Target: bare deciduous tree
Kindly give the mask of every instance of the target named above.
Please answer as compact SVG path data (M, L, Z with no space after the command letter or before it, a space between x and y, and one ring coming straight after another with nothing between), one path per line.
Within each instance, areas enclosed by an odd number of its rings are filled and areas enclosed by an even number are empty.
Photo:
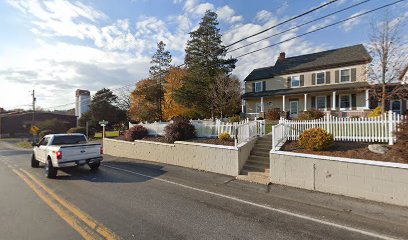
M240 82L238 78L234 76L229 76L225 74L218 74L215 80L209 87L209 95L211 100L214 107L215 112L219 113L221 118L227 114L233 114L239 111L240 101L240 92L241 86Z
M388 12L384 12L383 18L376 20L372 20L371 25L370 42L368 48L373 60L368 68L368 76L372 84L372 94L381 104L381 109L384 113L386 100L389 100L403 92L400 88L405 87L399 83L401 83L399 76L407 64L407 48L402 41L402 19L398 18L393 19Z

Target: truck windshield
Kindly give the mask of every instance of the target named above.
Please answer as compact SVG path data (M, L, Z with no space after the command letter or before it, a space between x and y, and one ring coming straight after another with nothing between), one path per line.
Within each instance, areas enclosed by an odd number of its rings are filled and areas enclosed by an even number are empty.
M65 136L54 136L54 138L51 145L64 145L79 144L83 144L87 143L86 139L84 136L80 135L67 135Z

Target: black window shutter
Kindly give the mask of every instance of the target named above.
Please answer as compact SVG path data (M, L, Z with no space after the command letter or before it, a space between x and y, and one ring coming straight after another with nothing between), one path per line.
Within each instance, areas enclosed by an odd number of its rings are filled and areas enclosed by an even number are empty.
M351 97L351 104L352 110L356 110L357 105L356 100L356 94L352 94Z
M315 85L316 84L316 80L315 77L316 79L316 75L314 72L312 75L312 85Z
M262 91L266 91L266 81L263 81L262 86Z
M326 71L325 78L326 76L326 84L330 84L330 76L331 78L330 74L331 72L330 71Z
M336 70L335 73L335 83L339 83L339 70Z
M352 68L351 71L351 81L354 82L356 81L356 68Z
M300 86L304 86L304 75L300 75Z
M315 105L316 101L316 97L314 96L312 96L311 99L311 107L312 109L316 108L316 103Z
M326 107L327 109L331 109L331 105L332 105L331 101L331 97L329 94L326 99Z
M288 77L287 80L287 87L290 88L291 88L291 77Z
M339 108L339 95L336 95L336 108Z
M253 82L252 85L252 92L255 92L255 82Z

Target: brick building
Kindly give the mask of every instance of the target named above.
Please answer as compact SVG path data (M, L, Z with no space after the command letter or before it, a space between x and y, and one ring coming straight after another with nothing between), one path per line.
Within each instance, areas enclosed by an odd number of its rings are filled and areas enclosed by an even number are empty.
M36 124L43 121L52 119L56 119L67 125L70 129L72 127L76 127L76 116L70 115L59 114L46 112L35 112L34 117L34 122L33 119L33 112L23 112L25 113L8 114L4 115L0 115L0 138L9 137L28 137L30 128L32 123Z

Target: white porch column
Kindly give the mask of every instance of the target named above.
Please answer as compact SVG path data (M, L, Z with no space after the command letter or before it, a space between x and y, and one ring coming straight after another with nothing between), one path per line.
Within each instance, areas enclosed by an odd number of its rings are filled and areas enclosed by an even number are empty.
M261 112L264 112L264 104L263 97L261 97Z
M336 91L333 91L332 103L332 107L331 110L336 110Z
M283 95L282 98L283 103L282 104L282 111L286 111L285 104L285 95Z
M304 111L307 111L307 94L304 94Z
M365 94L365 101L366 99L365 108L368 109L369 109L369 101L370 103L369 98L370 98L369 95L369 89L366 89Z
M245 110L245 101L246 100L242 99L241 106L241 112L244 113L246 112L244 112Z

